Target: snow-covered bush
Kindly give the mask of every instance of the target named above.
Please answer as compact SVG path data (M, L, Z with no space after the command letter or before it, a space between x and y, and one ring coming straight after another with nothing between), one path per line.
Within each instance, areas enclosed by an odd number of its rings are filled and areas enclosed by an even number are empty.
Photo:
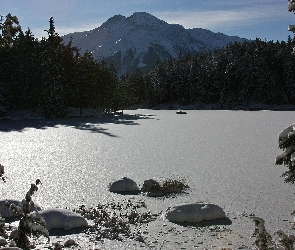
M6 182L6 175L5 177L4 173L5 175L4 166L0 164L0 180L1 178L3 182Z
M273 240L272 236L268 233L265 227L265 221L261 218L253 216L252 219L255 225L254 231L252 236L255 237L254 245L256 246L256 249L263 250L267 250L271 249L276 250L294 250L294 248L295 236L291 234L289 235L288 235L281 230L277 230L274 234L275 238L275 240Z
M25 197L25 198L22 202L21 207L14 204L10 204L10 207L14 215L20 218L18 229L18 236L16 240L17 246L23 249L30 249L30 242L29 237L33 236L37 237L44 236L49 239L49 234L46 228L46 224L43 218L39 214L37 209L35 209L35 213L31 213L31 209L35 207L32 197L33 195L38 189L37 185L42 183L37 179L35 184L31 184L31 186Z
M272 236L266 231L265 226L265 221L262 219L258 217L252 217L255 227L253 232L252 237L255 237L254 245L260 250L264 250L273 249L273 247Z
M289 169L284 172L283 172L282 176L285 177L285 182L289 182L293 184L295 183L295 128L295 124L291 125L280 132L278 139L279 148L283 150L283 153L277 156L276 159L276 164L279 165L284 165L288 167L288 168Z
M170 196L176 194L183 193L186 189L190 188L189 187L185 179L179 178L168 178L158 182L152 179L144 181L141 191L145 193L149 196Z
M4 224L4 218L3 220L1 213L0 215L0 236L1 236L5 233L4 226L5 222ZM4 176L5 172L4 170L4 166L0 164L0 180L1 178L3 182L6 182L6 177Z
M150 211L146 210L146 205L143 201L139 201L124 200L120 202L109 202L105 204L100 204L95 207L91 208L87 208L83 205L76 211L79 212L86 218L94 221L94 229L96 233L96 240L110 239L123 240L123 237L137 239L142 237L140 230L142 224L147 223L155 219L157 215L151 213Z
M291 11L289 12L294 11L295 11L295 0L289 0L288 5L288 11Z
M4 217L3 219L0 213L0 236L3 236L5 233L5 229L4 228L5 222Z
M172 194L181 193L182 192L189 187L185 180L186 179L177 178L179 179L173 179L169 178L165 180L161 183L161 191L165 194L163 195L168 195Z

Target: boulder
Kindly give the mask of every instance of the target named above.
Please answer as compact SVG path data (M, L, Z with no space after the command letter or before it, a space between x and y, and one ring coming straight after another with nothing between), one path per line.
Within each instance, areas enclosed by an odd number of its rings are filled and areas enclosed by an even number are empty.
M145 180L143 185L141 189L141 192L160 192L161 188L159 183L156 181L152 179L148 179L150 180Z
M85 218L79 214L66 209L63 209L56 208L52 209L47 209L40 212L39 213L41 217L45 220L46 224L46 230L57 229L69 230L71 229L83 227L87 227L89 225L88 224Z
M23 201L11 199L2 199L4 200L0 200L0 213L2 216L3 217L12 217L13 215L11 209L9 207L10 204L15 204L17 206L21 206L22 202ZM41 209L41 207L35 203L35 206L38 211L42 210ZM32 207L31 211L34 211L34 208Z
M164 193L162 192L160 184L156 181L152 179L148 179L150 180L145 180L143 185L141 189L141 192L145 193L148 196L155 197L164 196Z
M140 191L138 186L137 185L133 180L126 177L123 177L123 178L110 184L109 190L110 192L121 193L135 192L139 192Z
M187 222L193 223L198 222L218 219L225 218L225 213L222 208L214 204L195 203L193 204L186 204L173 207L168 210L165 215L168 220L172 222L180 223Z

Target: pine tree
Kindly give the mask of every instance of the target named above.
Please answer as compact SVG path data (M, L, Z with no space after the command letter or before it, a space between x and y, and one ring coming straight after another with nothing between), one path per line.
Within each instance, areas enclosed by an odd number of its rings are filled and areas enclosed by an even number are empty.
M43 39L41 42L42 50L43 50L41 66L42 87L41 100L41 104L43 108L44 115L47 117L61 117L66 114L65 93L64 85L66 81L64 73L64 58L62 40L59 36L55 31L54 21L52 17L49 19L50 27L47 31L48 35L48 40Z
M18 18L15 16L13 16L9 13L6 17L6 19L3 23L3 16L0 16L0 47L10 48L13 46L13 42L15 37L17 34L17 33L21 31L21 27L20 27Z

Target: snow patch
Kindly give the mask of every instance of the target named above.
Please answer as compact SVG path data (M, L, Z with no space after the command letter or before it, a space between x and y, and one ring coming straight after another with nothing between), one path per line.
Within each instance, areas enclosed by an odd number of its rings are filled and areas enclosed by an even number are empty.
M138 68L142 68L147 66L147 65L143 63L143 59L141 56L139 64L137 66Z

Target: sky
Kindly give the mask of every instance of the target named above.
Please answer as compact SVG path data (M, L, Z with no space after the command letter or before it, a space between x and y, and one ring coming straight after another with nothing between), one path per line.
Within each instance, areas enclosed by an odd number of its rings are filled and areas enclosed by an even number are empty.
M44 30L49 29L49 17L54 17L56 31L60 36L79 31L85 31L97 28L111 17L118 14L128 17L135 12L146 12L151 14L160 19L172 24L179 24L187 28L202 28L217 32L249 39L259 38L267 41L271 40L276 41L287 40L289 35L293 38L293 33L288 30L288 25L295 24L295 15L287 10L288 0L246 0L242 1L234 0L0 0L0 15L5 16L10 13L18 18L23 31L30 29L34 36L39 39L48 35Z

